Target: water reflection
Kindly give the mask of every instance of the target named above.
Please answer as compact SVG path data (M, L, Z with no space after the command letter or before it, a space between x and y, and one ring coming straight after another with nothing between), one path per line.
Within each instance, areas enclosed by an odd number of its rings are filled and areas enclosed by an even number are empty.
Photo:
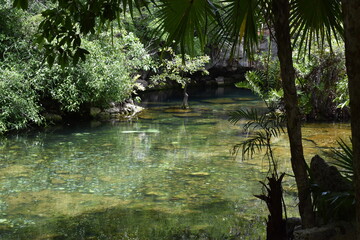
M191 111L180 111L175 107L181 104L181 97L173 99L156 96L164 102L153 102L144 97L144 105L149 107L138 119L128 122L98 123L51 129L26 135L12 136L0 143L0 211L0 239L24 239L30 237L41 239L167 239L171 236L191 234L216 239L231 235L243 238L255 239L264 234L265 205L252 196L261 191L258 181L266 177L267 163L260 153L253 160L243 162L234 159L229 150L244 137L241 127L227 123L228 112L243 107L264 108L263 104L248 91L230 88L220 90L209 90L197 95L190 91ZM304 127L305 149L308 158L333 145L338 137L346 138L349 133L349 124L309 124ZM274 141L275 155L282 161L281 170L290 172L288 144L285 135ZM296 214L296 203L293 180L289 178L285 182L291 214Z

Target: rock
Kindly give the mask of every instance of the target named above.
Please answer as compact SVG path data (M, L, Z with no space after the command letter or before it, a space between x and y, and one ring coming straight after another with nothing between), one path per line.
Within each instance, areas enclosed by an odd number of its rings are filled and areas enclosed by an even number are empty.
M210 99L202 100L201 102L216 104L224 104L237 103L234 100L226 98L217 98L215 99Z
M351 240L356 240L356 232L354 227L351 223L345 222L337 222L339 223L334 223L320 227L318 227L307 229L296 230L293 235L293 239L296 240Z
M192 111L192 110L188 108L189 109L177 108L167 108L169 109L165 109L164 112L169 113L188 113Z
M206 177L210 175L210 173L206 172L194 172L189 174L191 175L189 176L198 177Z
M222 76L218 76L220 77L216 77L215 79L217 83L219 86L223 86L225 82L224 79L224 77Z
M136 82L136 87L140 90L145 90L148 86L149 85L147 81L142 79L137 79Z
M292 236L294 231L295 231L299 226L301 230L301 219L299 218L292 217L294 218L290 218L286 219L286 228L287 236Z
M103 120L107 120L111 119L111 114L107 112L103 112L99 113L97 117L99 118L97 119Z
M92 107L90 109L90 114L92 117L96 117L101 111L101 109L100 108Z
M109 108L104 111L107 112L111 114L120 113L121 111L119 107L111 107L113 108Z
M173 114L174 117L184 118L193 117L200 117L201 115L201 113L181 113L177 114Z
M314 181L315 183L319 185L321 189L328 191L339 192L344 191L348 191L352 189L352 187L351 183L340 174L336 167L328 165L320 156L317 155L312 158L310 166L310 169L313 175Z
M60 115L51 113L44 113L43 115L46 120L46 121L56 123L62 122L62 117Z
M135 104L134 103L132 99L130 99L126 101L121 103L113 103L115 102L110 103L110 106L112 106L104 111L104 112L108 114L110 114L110 119L118 119L118 118L122 119L131 118L135 116L135 115L143 110L143 108ZM98 114L102 119L104 119L103 114L103 112Z

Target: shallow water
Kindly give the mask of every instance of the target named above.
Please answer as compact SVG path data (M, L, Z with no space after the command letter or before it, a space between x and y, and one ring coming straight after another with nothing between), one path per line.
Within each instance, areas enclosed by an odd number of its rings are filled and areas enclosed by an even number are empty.
M184 111L177 108L181 103L181 96L165 97L153 94L145 99L142 104L148 108L136 120L101 123L97 122L52 128L39 132L12 136L2 140L0 146L0 239L201 239L223 239L234 235L239 239L260 239L264 237L266 205L252 195L261 193L261 186L257 181L266 179L267 163L261 152L251 160L242 161L230 154L231 147L245 138L240 124L233 126L227 120L229 112L243 107L264 109L262 102L248 91L232 88L219 88L196 93L190 92L191 111ZM339 137L347 139L350 129L349 124L306 124L303 129L306 156L308 160L315 154L326 155ZM285 135L273 141L276 157L279 161L281 171L291 172L288 141ZM296 216L296 202L294 180L286 176L284 184L289 216Z

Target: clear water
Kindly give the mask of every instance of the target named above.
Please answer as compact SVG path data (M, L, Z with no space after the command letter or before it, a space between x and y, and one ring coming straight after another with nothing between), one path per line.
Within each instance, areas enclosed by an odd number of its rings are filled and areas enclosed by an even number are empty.
M264 108L262 102L248 91L232 88L219 88L190 94L191 111L181 111L176 108L181 104L181 95L174 95L170 98L154 93L141 103L148 108L137 119L130 121L96 122L51 128L44 131L12 136L1 140L0 149L0 239L231 239L264 239L266 206L252 195L261 193L261 186L257 181L266 179L267 165L261 152L251 160L241 161L230 154L231 147L245 138L240 125L234 126L227 121L229 112L244 107ZM307 159L316 154L326 155L339 137L346 139L349 134L350 125L325 123L304 125L304 142ZM273 141L275 154L281 165L281 170L291 173L288 144L285 135ZM294 180L287 176L284 183L289 216L297 216Z

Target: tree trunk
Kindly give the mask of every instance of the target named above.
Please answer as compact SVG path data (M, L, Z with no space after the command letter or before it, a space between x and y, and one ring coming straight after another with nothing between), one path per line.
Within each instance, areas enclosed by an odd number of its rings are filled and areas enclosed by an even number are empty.
M183 102L181 107L184 109L188 109L189 108L188 99L189 96L187 92L187 84L185 84L185 86L183 88L183 95L184 93L183 98Z
M356 209L356 220L357 238L360 240L360 93L359 95L360 87L360 11L360 0L343 0L344 27L345 29L345 45L346 65L349 83L349 87L351 119L352 145L353 147L353 160L355 189Z
M289 0L273 0L272 7L275 19L274 25L278 51L278 56L280 64L282 83L284 94L285 107L287 116L287 128L290 144L292 168L294 173L298 190L299 204L299 210L304 228L312 227L314 224L314 214L311 200L309 179L308 178L306 168L306 163L304 158L302 142L301 125L301 120L295 83L295 71L293 65L289 21L290 9Z

